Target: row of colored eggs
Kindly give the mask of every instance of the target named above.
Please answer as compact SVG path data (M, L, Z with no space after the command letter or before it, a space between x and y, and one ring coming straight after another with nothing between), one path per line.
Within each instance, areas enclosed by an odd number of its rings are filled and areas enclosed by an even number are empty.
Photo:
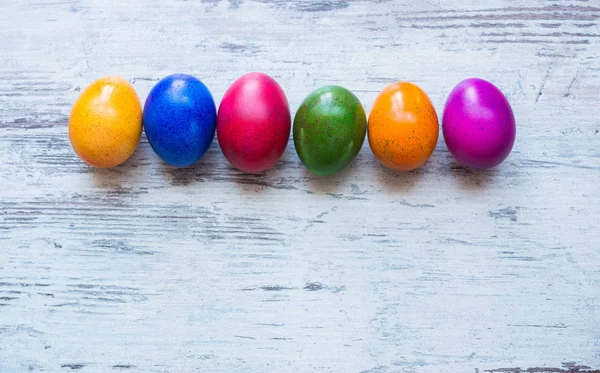
M292 128L290 111L285 93L274 79L262 73L249 73L236 80L226 92L217 111L212 95L201 81L189 75L175 74L160 80L150 91L143 110L134 88L126 81L117 77L100 78L85 89L74 104L69 121L69 134L72 146L79 157L91 166L104 168L116 166L129 158L137 147L143 129L152 148L165 162L178 167L188 166L198 161L208 149L216 133L222 152L232 165L245 172L259 173L273 166L285 151ZM298 156L310 171L318 175L331 175L343 169L356 157L368 132L368 141L375 156L383 165L396 170L408 171L423 165L433 152L438 140L439 124L436 112L429 98L423 90L411 83L399 82L388 86L377 96L368 119L359 99L351 92L339 86L325 86L311 93L297 110L293 123L293 139ZM499 89L485 80L472 78L460 82L449 95L444 111L442 125L445 141L452 155L463 165L475 169L491 168L501 163L509 155L515 140L515 120L510 104Z

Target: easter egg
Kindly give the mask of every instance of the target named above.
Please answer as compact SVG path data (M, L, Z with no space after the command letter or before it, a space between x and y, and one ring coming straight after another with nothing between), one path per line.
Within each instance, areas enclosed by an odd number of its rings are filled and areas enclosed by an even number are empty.
M300 159L307 168L316 175L323 176L335 174L347 166L357 155L360 150L365 138L367 121L365 111L358 98L351 92L343 87L335 86L325 86L314 91L303 101L294 118L293 133L295 147Z
M224 155L232 165L242 171L250 173L260 173L272 167L282 155L288 143L291 127L291 118L287 99L283 90L274 79L263 73L253 72L242 76L233 83L225 93L220 105L217 118L217 135L218 141Z
M437 115L432 103L426 93L416 85L408 82L396 82L383 89L377 97L369 116L368 127L368 138L371 149L377 159L384 165L392 169L402 171L409 171L417 168L424 164L432 154L436 146L439 133L439 124Z
M483 79L471 78L463 81L454 88L447 99L443 116L443 133L446 144L450 152L458 162L467 167L475 169L488 169L496 166L505 160L511 151L515 141L516 131L516 125L514 115L509 102L501 91L491 83Z
M143 117L146 136L155 153L167 163L177 167L183 167L191 165L198 161L207 151L214 137L216 124L216 107L212 95L206 86L199 80L192 76L184 74L174 74L161 79L151 90L145 103Z
M142 111L140 101L133 87L124 79L113 76L108 76L95 81L82 92L74 104L69 118L68 129L71 145L78 156L89 165L100 168L108 168L116 166L124 162L133 154L140 140L142 129Z

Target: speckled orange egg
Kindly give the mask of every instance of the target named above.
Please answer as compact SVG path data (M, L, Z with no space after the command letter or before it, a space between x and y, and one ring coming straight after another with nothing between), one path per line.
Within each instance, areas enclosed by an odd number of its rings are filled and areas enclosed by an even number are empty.
M142 110L140 100L134 89L126 80L113 76L108 76L97 80L85 89L78 98L72 109L68 125L70 141L75 152L83 161L92 166L100 168L107 168L116 166L124 162L133 154L140 140L142 129Z
M368 120L368 138L370 146L376 158L384 165L395 170L408 171L418 168L426 162L434 151L438 139L439 125L437 114L429 98L423 90L414 84L406 82L398 82L390 85L380 92L375 101Z

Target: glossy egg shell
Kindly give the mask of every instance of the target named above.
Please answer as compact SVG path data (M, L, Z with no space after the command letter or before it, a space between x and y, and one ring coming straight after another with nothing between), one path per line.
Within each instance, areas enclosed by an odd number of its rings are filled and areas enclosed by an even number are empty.
M140 100L132 86L124 79L113 76L108 76L95 81L82 92L74 104L69 118L68 129L70 141L75 152L83 161L92 166L100 168L108 168L116 166L124 162L133 154L140 140L142 129L142 112Z
M421 166L430 158L437 144L439 133L439 123L435 109L429 98L423 90L414 84L406 82L398 82L390 85L380 92L375 101L369 117L368 126L368 138L371 149L377 159L388 168L401 171L409 171Z
M458 162L467 167L475 169L486 169L494 167L504 161L511 151L515 141L516 133L516 127L515 118L511 106L502 92L491 83L482 79L472 78L463 81L456 86L449 95L445 106L443 118L443 134L448 149Z
M294 120L293 136L295 147L299 157L306 167L316 175L325 176L335 174L347 166L357 155L360 150L365 138L367 121L365 111L359 100L353 93L346 89L338 86L325 86L314 91L303 101L296 114Z
M291 129L291 117L287 99L284 92L276 81L266 74L254 72L245 75L236 80L226 91L219 107L217 122L217 138L223 153L230 163L240 170L250 173L260 173L273 166L282 155L288 143Z
M178 167L183 167L191 165L199 160L208 149L214 137L216 124L216 107L212 95L206 86L199 80L192 76L184 74L174 74L161 79L151 90L145 104L143 117L146 136L154 151L168 164Z

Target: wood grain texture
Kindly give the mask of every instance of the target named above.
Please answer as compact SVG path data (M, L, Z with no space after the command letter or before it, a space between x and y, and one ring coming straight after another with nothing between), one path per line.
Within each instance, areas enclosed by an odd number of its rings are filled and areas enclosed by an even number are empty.
M25 0L0 2L0 306L0 372L195 372L568 372L600 370L600 118L600 4L596 1L537 0L317 1L191 1ZM162 163L143 139L132 160L113 170L94 170L84 165L69 147L66 124L71 106L81 89L101 75L116 74L131 80L143 101L155 81L172 72L186 72L202 78L219 101L228 85L245 71L262 70L281 82L294 112L307 93L325 84L339 84L355 92L368 111L378 91L396 80L414 81L429 94L439 114L452 87L467 76L489 78L507 94L517 117L517 143L507 162L490 172L473 172L456 165L441 139L430 162L413 173L394 173L378 165L366 143L355 163L331 179L312 177L298 161L291 142L282 160L271 170L259 176L241 174L227 163L215 142L206 156L193 168L174 169Z

